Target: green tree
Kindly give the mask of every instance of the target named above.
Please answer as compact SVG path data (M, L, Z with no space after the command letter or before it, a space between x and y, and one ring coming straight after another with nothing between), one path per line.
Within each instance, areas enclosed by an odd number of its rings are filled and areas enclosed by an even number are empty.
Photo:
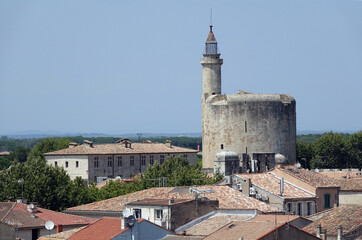
M17 161L20 162L25 162L27 159L28 155L30 151L30 149L29 148L25 148L20 146L21 147L16 147L15 151L11 152L8 158L10 161L11 162Z
M362 131L361 131L351 135L347 140L346 138L346 148L348 152L348 156L346 164L348 168L361 168L362 166Z
M307 143L297 140L296 145L297 157L297 161L302 164L302 167L310 169L311 167L311 160L313 159L314 155L314 151L312 145L312 144Z
M28 158L32 160L40 159L44 160L44 153L46 153L50 152L67 148L70 141L68 138L45 138L47 139L43 139L40 143L36 144L32 150L30 152Z
M200 166L196 165L190 165L187 159L185 159L179 156L174 158L168 157L165 162L161 165L156 161L154 165L150 165L144 173L141 179L144 188L157 187L161 184L164 184L160 178L165 177L167 180L167 186L182 186L199 185L212 184L222 179L222 176L218 174L214 177L209 177L204 173L201 170Z
M0 171L3 169L5 169L9 167L11 163L11 161L6 157L0 157Z
M348 158L348 153L347 148L344 137L340 134L330 132L325 134L320 138L316 140L313 144L314 152L315 150L315 155L311 161L312 168L343 168L347 167L345 164Z
M72 182L64 169L47 165L45 161L40 159L30 160L24 163L15 162L9 169L3 171L1 176L2 186L2 194L0 195L2 202L9 198L15 199L22 196L31 202L38 202L41 207L54 210L61 210L71 205L70 193L72 188Z

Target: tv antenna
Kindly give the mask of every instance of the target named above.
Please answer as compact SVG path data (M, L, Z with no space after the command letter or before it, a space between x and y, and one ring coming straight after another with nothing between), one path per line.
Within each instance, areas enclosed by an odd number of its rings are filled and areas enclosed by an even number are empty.
M212 26L212 7L210 10L210 26Z
M54 228L54 223L52 221L48 221L45 223L45 227L48 231L48 235L50 235L50 231Z

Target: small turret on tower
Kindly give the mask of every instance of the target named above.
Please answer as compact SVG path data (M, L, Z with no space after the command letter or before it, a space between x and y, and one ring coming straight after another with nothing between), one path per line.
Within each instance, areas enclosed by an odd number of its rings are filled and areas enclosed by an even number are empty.
M220 59L220 54L218 50L217 42L212 29L214 27L210 24L210 31L208 35L207 39L205 43L205 53L203 54L204 58L200 61L203 67L203 100L207 99L209 95L221 94L221 66L224 60Z
M218 55L216 56L218 57L221 55L218 53L217 42L212 30L213 26L211 24L210 26L210 31L207 39L205 43L205 52L204 56Z

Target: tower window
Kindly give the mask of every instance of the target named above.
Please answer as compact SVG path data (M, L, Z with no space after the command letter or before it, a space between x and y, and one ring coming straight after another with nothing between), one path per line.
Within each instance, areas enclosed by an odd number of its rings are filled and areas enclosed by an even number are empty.
M58 165L57 161L54 162L55 167L59 166Z
M79 166L79 161L76 161L76 168L80 167Z
M68 168L68 161L65 162L65 167Z
M245 132L247 132L247 121L245 121Z
M224 149L224 147L222 143L221 145L221 149Z

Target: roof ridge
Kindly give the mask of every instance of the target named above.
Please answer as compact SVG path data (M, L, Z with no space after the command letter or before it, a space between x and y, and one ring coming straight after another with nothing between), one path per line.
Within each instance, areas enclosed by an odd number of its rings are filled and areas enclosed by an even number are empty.
M4 216L1 220L2 222L4 220L13 209L17 204L15 201L13 205L9 210Z

